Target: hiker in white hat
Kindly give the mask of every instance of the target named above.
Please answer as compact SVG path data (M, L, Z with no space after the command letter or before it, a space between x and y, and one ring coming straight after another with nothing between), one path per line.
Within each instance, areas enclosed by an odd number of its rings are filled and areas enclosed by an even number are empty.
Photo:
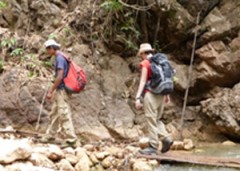
M149 52L148 54L151 54L155 51L149 43L144 43L140 45L140 48L138 54L139 55L144 58L144 53Z
M56 41L52 39L48 39L50 40L47 40L44 44L46 48L46 49L50 49L50 47L52 47L56 50L59 50L61 46L61 45L56 42Z
M150 44L146 43L140 45L140 48L138 54L142 59L141 64L140 62L141 76L138 91L137 90L135 105L136 109L141 109L143 106L144 110L145 116L143 131L145 135L149 140L149 146L139 151L142 154L150 155L152 154L156 154L159 146L159 137L163 138L164 139L163 143L162 152L167 152L170 148L173 142L171 139L170 134L166 131L165 126L160 120L163 110L162 106L163 107L165 102L169 104L170 100L169 96L165 96L161 95L153 94L147 85L151 79L152 73L150 59L155 56L153 56L155 51Z
M69 64L67 60L65 58L63 53L59 51L61 46L55 40L51 39L45 42L44 45L49 55L54 57L55 59L54 66L55 76L55 80L52 86L49 90L47 96L48 99L53 99L53 104L51 112L49 113L50 121L47 128L46 135L42 137L42 142L47 143L48 143L53 140L59 132L57 131L61 130L61 134L64 139L62 146L75 146L77 142L77 136L76 136L72 120L72 116L71 109L69 103L69 95L66 91L65 89L64 78L67 76L68 72Z

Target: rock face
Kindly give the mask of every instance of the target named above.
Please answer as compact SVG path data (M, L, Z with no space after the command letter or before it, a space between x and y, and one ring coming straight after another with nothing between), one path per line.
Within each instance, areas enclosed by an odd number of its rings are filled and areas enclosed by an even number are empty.
M197 53L200 59L201 59L201 63L197 66L198 74L197 79L202 80L209 83L212 86L229 86L233 85L239 81L238 75L239 71L238 67L240 62L239 57L239 53L240 53L239 49L240 45L239 44L240 37L236 37L238 38L233 39L228 46L223 43L223 41L218 41L212 42L204 46L197 51Z
M237 84L232 90L230 89L223 89L219 92L209 99L201 102L202 108L202 113L207 115L214 123L221 132L228 136L230 136L237 139L240 137L240 133L239 114L239 108L240 96L239 92L240 88L240 84Z
M106 84L106 82L110 83L103 87L109 90L103 90L97 81L101 75L95 75L94 78L91 78L95 71L91 70L86 67L88 74L89 81L85 91L78 95L73 96L70 103L72 104L74 121L75 128L78 134L81 134L91 138L109 138L113 136L117 138L132 138L137 137L138 133L133 124L135 115L125 100L121 98L121 93L125 92L120 86L116 87L122 81L121 77L116 77L115 81L119 82L115 85L110 85L111 81L110 80L114 74L108 71L103 71L103 80L98 80ZM44 79L35 79L29 82L28 81L28 71L21 68L15 68L6 71L1 77L0 91L5 95L1 96L3 103L0 104L0 111L2 119L1 121L3 126L12 125L16 128L21 129L32 129L32 123L35 123L39 114L42 100L44 94L47 89L48 80ZM42 114L42 123L41 130L45 130L48 123L47 116L47 110L50 110L50 103L46 100ZM128 64L119 57L115 57L108 61L114 65L120 61L123 63L121 64L125 66ZM86 65L84 56L80 56L82 60L78 62L79 58L74 60L83 66ZM120 97L119 99L113 99L114 95ZM108 92L108 96L104 96L104 91ZM19 85L17 89L12 87ZM13 94L17 94L17 98L13 96ZM16 76L21 74L21 78ZM81 54L80 50L78 54ZM124 71L122 74L126 74ZM122 85L124 87L123 82Z
M0 48L0 95L0 126L6 126L11 125L17 129L33 130L37 120L40 110L42 99L50 81L51 70L45 66L50 64L48 58L44 53L43 42L48 38L53 38L60 42L64 51L68 53L76 63L83 67L87 74L88 82L86 89L81 94L73 95L70 101L72 106L74 125L77 133L89 139L128 138L135 138L141 136L140 125L144 122L143 115L135 110L132 102L136 92L138 81L138 61L136 57L126 58L115 54L110 50L122 51L117 45L112 49L107 49L100 39L103 33L99 33L105 23L102 18L104 11L100 9L100 1L93 4L89 1L35 0L24 0L20 1L9 1L7 7L0 10L0 35L3 41L8 41L12 38L16 38L16 44ZM156 0L146 0L147 4L151 5L146 24L154 27L146 28L149 33L148 38L151 44L156 38L155 46L168 54L176 73L175 87L176 91L173 95L173 105L167 109L163 118L164 122L178 122L180 110L183 100L183 93L187 87L189 60L192 48L192 39L194 30L199 28L191 85L188 108L197 108L201 102L203 115L199 115L199 110L190 111L191 115L196 117L187 118L188 124L192 124L194 130L204 130L204 124L198 124L203 121L207 115L214 122L208 125L218 125L223 134L232 129L232 136L239 136L236 117L229 116L223 119L214 118L217 104L217 98L211 94L211 89L215 87L232 87L240 81L238 74L240 47L240 9L238 0L199 0L195 1L175 0L163 0L153 6ZM51 108L51 102L45 101L42 112L40 132L44 132L48 124L48 119L47 115ZM11 53L17 48L24 50L24 55L12 56ZM201 9L200 23L198 27L194 25L197 14ZM227 102L221 101L222 108L230 110L231 105ZM157 34L155 28L158 16L160 16L161 23ZM186 128L184 134L189 138L193 133ZM50 159L62 160L61 156L53 154ZM144 33L141 26L139 32ZM75 159L70 159L73 164ZM193 125L198 125L197 129ZM136 23L142 25L144 23ZM227 96L225 92L224 98Z

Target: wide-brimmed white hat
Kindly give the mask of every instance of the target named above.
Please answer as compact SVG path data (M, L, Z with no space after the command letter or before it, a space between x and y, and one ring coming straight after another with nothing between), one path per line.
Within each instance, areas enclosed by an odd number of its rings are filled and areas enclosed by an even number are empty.
M46 48L52 46L56 46L60 48L61 45L56 42L56 41L52 39L48 39L50 40L47 40L44 44Z
M155 51L149 43L144 43L140 45L140 48L138 54L139 55L144 52L150 52L148 51L153 52Z

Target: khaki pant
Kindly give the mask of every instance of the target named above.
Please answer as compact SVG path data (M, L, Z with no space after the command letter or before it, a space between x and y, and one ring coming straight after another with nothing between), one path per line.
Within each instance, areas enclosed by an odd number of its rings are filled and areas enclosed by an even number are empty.
M159 145L159 137L162 141L162 139L171 137L171 136L167 131L163 122L160 120L162 116L164 107L164 96L160 95L155 95L150 92L147 92L145 95L144 99L144 103L145 121L145 125L143 131L146 137L147 136L149 138L149 142L151 146L158 149Z
M68 103L69 97L69 96L65 90L57 90L55 94L54 101L51 112L49 114L50 119L50 123L46 132L47 136L50 137L55 137L59 132L66 140L67 141L75 141L77 137L76 136L73 125L72 120L72 115L70 107Z

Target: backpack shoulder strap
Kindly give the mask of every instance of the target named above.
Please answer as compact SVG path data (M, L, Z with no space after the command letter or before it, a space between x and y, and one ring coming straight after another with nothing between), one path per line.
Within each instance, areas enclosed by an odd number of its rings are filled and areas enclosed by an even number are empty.
M66 61L70 63L71 61L71 59L66 55L62 52L58 51L57 53L61 55L65 58Z

